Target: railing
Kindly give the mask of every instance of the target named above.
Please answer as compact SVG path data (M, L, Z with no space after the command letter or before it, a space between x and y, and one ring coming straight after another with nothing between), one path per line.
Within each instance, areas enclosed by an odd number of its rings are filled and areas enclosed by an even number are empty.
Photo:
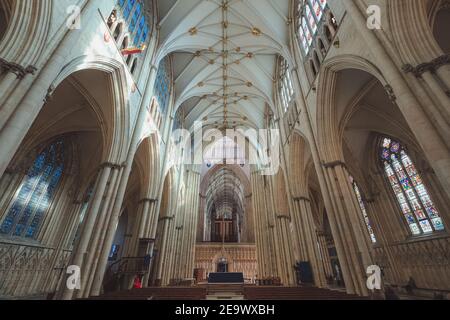
M385 281L388 283L403 286L408 282L409 278L413 278L418 287L426 289L441 290L447 289L450 282L450 236L440 236L442 237L418 239L375 248L375 262L383 268Z
M149 270L151 259L150 255L146 257L130 257L122 258L116 262L110 265L108 269L108 274L123 274L134 275L147 273Z
M49 293L55 292L62 278L63 273L70 256L71 252L67 250L54 250L56 249L30 244L19 244L0 241L0 296L5 297L20 297L38 295L45 295Z
M148 273L150 269L151 260L152 260L151 256L146 256L144 257L129 257L123 258L111 264L106 271L103 283L105 292L110 292L117 291L124 288L121 287L128 287L127 282L134 279L136 275L142 276Z

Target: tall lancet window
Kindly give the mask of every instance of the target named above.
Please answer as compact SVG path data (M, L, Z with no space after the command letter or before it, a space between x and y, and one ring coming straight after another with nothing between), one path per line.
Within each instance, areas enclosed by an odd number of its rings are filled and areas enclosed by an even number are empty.
M305 55L308 54L313 44L318 32L319 28L325 17L324 13L327 7L327 0L298 0L298 26L297 24L298 31L298 35Z
M164 115L166 114L169 103L171 92L171 82L170 63L170 59L167 57L161 61L159 65L154 88L154 95L156 96L161 113Z
M62 177L64 169L64 144L63 140L57 140L41 152L34 161L22 181L22 182L9 206L6 216L0 227L0 234L29 238L35 238L45 215L49 209Z
M350 180L356 196L359 204L362 215L368 231L369 235L373 244L377 242L371 223L367 213L366 207L359 188L356 182L353 178L354 177L350 177Z
M118 8L121 13L123 18L127 24L129 33L133 39L132 41L134 46L139 46L146 42L150 31L149 24L146 18L143 2L140 0L118 0ZM118 10L116 9L112 14L110 18L108 23L112 25L118 17ZM147 6L151 5L151 2L146 3ZM147 8L147 12L151 10L151 8Z
M428 234L438 231L444 230L444 225L436 207L433 202L427 189L424 184L422 179L413 162L409 156L406 149L398 142L388 138L383 138L380 153L384 170L403 214L413 235Z
M282 63L281 64L280 73L279 88L281 100L283 107L283 112L287 112L292 101L293 101L294 93L293 85L291 76L289 68L287 61L283 59Z

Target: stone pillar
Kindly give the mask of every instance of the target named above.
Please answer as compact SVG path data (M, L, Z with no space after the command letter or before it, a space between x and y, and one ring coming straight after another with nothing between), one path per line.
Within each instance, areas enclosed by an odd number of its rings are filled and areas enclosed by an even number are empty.
M111 178L108 184L101 209L98 215L95 230L90 240L88 253L85 262L85 270L86 276L82 280L82 289L79 291L78 298L85 298L89 297L90 288L91 288L94 277L94 273L99 262L99 258L101 251L104 246L105 237L109 228L110 218L110 213L117 193L117 189L121 168L120 166L113 166L111 174ZM111 246L109 246L108 253L110 252Z
M302 197L293 198L297 208L294 214L298 216L294 221L294 225L296 232L301 240L300 248L301 246L304 251L302 254L305 260L310 262L314 273L314 278L316 286L321 288L326 287L326 281L323 264L321 262L319 248L320 243L317 236L315 224L312 214L310 198Z
M264 190L264 183L263 178L257 170L251 174L251 178L253 195L253 205L255 209L255 225L258 268L258 276L260 279L272 276L272 263L273 263L270 251L271 251L270 247L271 245L269 233L269 223L267 219L267 207L264 200L266 196Z
M425 108L436 114L435 119L440 122L441 116L444 121L443 123L448 125L450 121L450 112L448 106L450 103L450 99L449 95L450 91L450 54L444 54L443 56L437 57L431 61L422 63L415 67L409 64L404 65L402 68L405 73L410 73L418 80L423 80L421 81L417 81L422 87L425 83L425 91L430 93L431 97L435 98L435 102L425 106ZM446 131L448 134L448 129Z
M157 68L153 66L147 80L143 98L142 98L136 123L127 156L126 164L125 165L117 186L117 195L114 200L105 237L104 244L99 257L99 262L95 274L90 295L95 296L100 295L101 291L104 274L106 270L106 266L108 261L108 257L120 215L128 181L132 168L133 162L141 137L147 113L147 108L151 101L153 94L153 90L157 72ZM149 58L152 53L150 51L145 59Z
M85 258L97 217L98 212L102 203L103 198L112 169L110 165L103 165L98 176L94 190L93 197L89 205L78 242L72 254L70 265L81 266L81 279L88 276L88 274L83 272L84 271L82 267ZM65 282L63 280L62 299L69 300L73 298L74 291L65 287Z
M319 240L322 262L326 278L327 277L331 277L333 276L333 272L331 264L330 256L329 255L327 242L326 237L323 233L319 231L317 235Z
M333 204L334 210L328 213L337 251L348 293L355 293L360 295L367 296L368 292L366 284L366 268L372 264L367 244L361 229L361 214L358 218L358 209L352 199L355 196L349 192L350 186L348 175L344 177L342 170L343 163L339 162L324 164L327 183L332 191L331 199Z
M170 225L174 218L167 216L162 218L162 230L160 247L158 261L157 269L155 278L155 286L162 286L162 278L163 268L167 268L169 259L168 258L168 253L171 248L168 246L172 243L169 240L169 229Z
M182 227L179 241L176 245L179 250L179 261L176 265L178 270L176 273L177 277L181 279L189 278L193 277L195 253L196 236L198 220L199 191L200 185L200 177L199 173L192 169L186 170L186 186L190 186L186 189L185 198L185 204L183 211Z

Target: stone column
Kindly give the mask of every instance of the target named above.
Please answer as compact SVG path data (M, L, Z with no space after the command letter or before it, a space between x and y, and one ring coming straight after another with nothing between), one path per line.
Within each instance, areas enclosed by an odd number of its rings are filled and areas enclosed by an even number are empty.
M104 275L112 242L114 238L117 225L130 174L132 169L133 162L141 137L147 113L147 108L150 103L153 96L153 90L157 72L157 68L152 66L151 71L148 77L145 88L144 95L141 101L138 115L128 151L126 162L118 184L117 197L115 197L114 202L110 216L108 227L105 238L104 245L99 258L99 263L95 275L91 291L91 295L96 296L100 295ZM147 55L146 60L148 60L152 53L150 51Z
M200 174L192 169L186 170L186 185L189 186L186 190L185 197L185 206L183 212L183 218L180 242L176 246L180 249L179 254L180 254L177 274L180 279L187 278L192 278L193 274L196 237L196 229L198 222L198 208L199 198Z
M310 198L302 197L294 198L297 208L295 214L299 216L295 221L294 225L299 236L302 240L301 246L304 250L303 256L307 259L303 260L309 261L314 272L314 278L316 286L321 288L326 287L326 280L324 272L324 267L320 261L319 242L316 231L315 223L312 214Z
M72 254L70 265L82 266L87 250L96 221L98 212L102 203L108 181L110 177L111 170L111 166L106 164L102 166L95 185L93 197L89 205L78 242ZM62 299L69 300L73 298L74 291L65 287L65 281L63 281ZM84 269L81 269L81 280L89 275L83 273Z
M322 232L318 232L318 237L320 246L322 261L325 274L326 277L331 277L333 274L330 257L329 255L327 241L325 236Z
M273 275L272 265L273 261L271 254L271 247L270 234L271 230L269 226L269 222L267 218L267 207L265 201L266 196L264 188L264 179L257 170L251 174L252 186L252 190L254 195L253 199L253 203L255 210L255 225L258 262L258 276L260 279L269 277Z
M162 277L163 269L168 267L167 261L168 263L168 252L171 248L168 245L170 244L169 239L169 229L171 221L173 221L173 217L166 216L162 218L162 231L160 247L156 275L155 286L162 286Z
M95 270L99 262L99 256L104 245L105 237L109 227L110 219L110 215L114 201L114 199L117 194L117 188L120 175L122 168L119 166L112 167L111 178L108 184L103 200L103 204L99 213L96 224L95 231L92 235L89 245L89 249L85 261L85 270L86 276L82 280L82 288L79 292L78 297L80 298L84 297L85 298L89 297L89 292L92 285ZM110 253L111 245L108 250L108 254Z
M333 212L329 212L330 224L335 241L337 251L348 293L354 293L365 296L368 295L366 284L366 268L372 264L366 241L362 233L360 221L361 217L358 218L357 208L352 200L353 195L351 195L345 186L350 181L341 174L342 165L341 161L324 165L326 172L326 179L332 193L331 198L334 208Z

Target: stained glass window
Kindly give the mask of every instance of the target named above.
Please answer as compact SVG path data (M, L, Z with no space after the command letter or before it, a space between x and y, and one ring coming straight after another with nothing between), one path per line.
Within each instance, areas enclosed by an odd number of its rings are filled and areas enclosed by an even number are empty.
M119 0L118 3L119 8L121 9L122 15L128 27L128 32L130 33L133 45L135 46L139 46L145 43L147 40L150 29L146 18L143 1L139 0ZM147 6L151 3L149 2L145 5ZM149 10L147 7L147 11Z
M297 13L298 19L298 34L303 51L306 56L309 52L314 40L317 35L319 27L323 21L325 17L324 11L326 10L327 6L327 0L298 0L298 15Z
M165 116L169 102L171 91L170 61L167 57L160 62L156 78L154 89L154 94L157 99L161 113Z
M398 142L388 138L384 138L382 142L380 154L385 172L403 214L413 235L428 234L436 231L440 231L444 230L443 222L427 190L419 173L404 147Z
M364 202L359 188L356 182L353 178L354 177L350 177L350 181L352 185L359 204L362 215L368 231L369 235L373 244L377 242L371 223L367 213L366 207Z
M0 229L0 233L19 237L34 238L38 231L44 216L48 210L51 204L63 174L64 168L64 141L58 140L39 154L25 176L14 198L11 203L6 217L2 223Z
M284 59L281 65L280 84L280 94L284 112L287 112L288 109L290 104L293 99L294 95L294 91L290 72L288 64L287 63Z

